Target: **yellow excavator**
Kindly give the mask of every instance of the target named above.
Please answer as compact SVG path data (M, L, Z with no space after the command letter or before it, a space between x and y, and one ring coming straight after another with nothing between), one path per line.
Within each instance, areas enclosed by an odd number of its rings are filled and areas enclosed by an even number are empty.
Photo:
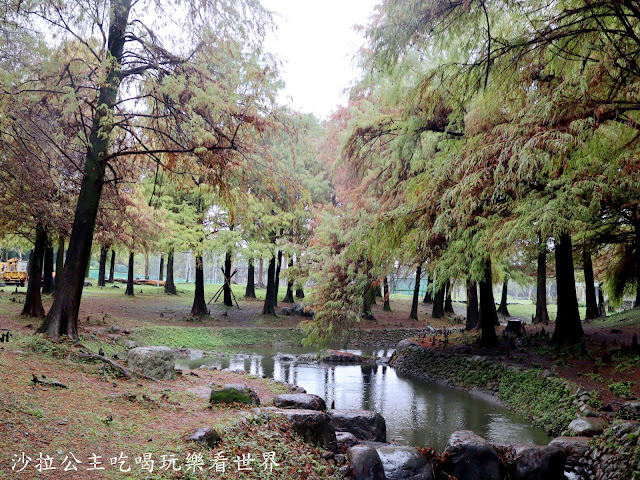
M0 279L7 285L13 284L23 286L28 280L27 268L28 262L13 258L5 262L0 262Z

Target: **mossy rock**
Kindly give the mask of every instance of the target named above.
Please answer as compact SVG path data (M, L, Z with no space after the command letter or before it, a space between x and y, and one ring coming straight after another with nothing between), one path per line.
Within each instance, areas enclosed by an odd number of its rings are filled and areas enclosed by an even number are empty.
M211 404L226 404L241 403L256 406L260 406L260 400L255 391L245 385L231 384L225 385L213 385L211 390L210 401Z

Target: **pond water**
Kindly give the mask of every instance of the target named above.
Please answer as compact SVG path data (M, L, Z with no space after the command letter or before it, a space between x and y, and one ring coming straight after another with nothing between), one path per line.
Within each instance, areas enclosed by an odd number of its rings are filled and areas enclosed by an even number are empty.
M251 374L265 376L301 386L309 393L316 394L324 398L328 407L335 401L335 408L351 408L377 411L384 416L387 426L387 440L409 445L432 447L438 450L443 450L451 433L458 430L471 430L490 441L521 443L545 444L550 440L543 430L530 426L526 419L512 413L483 396L463 391L433 382L424 381L406 376L389 366L377 365L358 365L302 363L282 360L277 357L278 352L290 354L310 353L309 350L290 348L284 350L253 348L251 352L237 352L224 357L208 357L195 360L178 360L177 366L195 368L207 364L222 369L243 370ZM378 357L391 356L393 349L382 349L374 351L348 350L353 353L373 355Z

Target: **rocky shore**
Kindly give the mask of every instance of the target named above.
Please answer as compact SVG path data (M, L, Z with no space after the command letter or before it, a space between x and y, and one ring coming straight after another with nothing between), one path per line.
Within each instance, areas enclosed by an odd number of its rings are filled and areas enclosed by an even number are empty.
M490 442L469 431L453 432L443 453L424 447L400 446L386 441L386 421L379 413L363 410L328 409L323 398L303 392L303 388L292 386L291 393L275 396L272 407L263 407L256 393L244 385L210 385L207 396L212 405L222 403L245 403L253 408L246 416L268 425L273 416L286 419L294 431L308 443L324 449L323 458L334 462L346 477L355 480L440 480L452 475L458 480L502 480L506 478L517 480L640 480L640 423L636 422L640 413L640 402L628 402L616 413L599 407L592 393L547 371L506 364L489 358L441 349L431 349L403 339L390 363L400 372L462 388L478 390L494 396L509 408L524 415L556 437L547 445L522 445ZM161 376L173 374L173 351L160 347L130 350L131 368ZM344 352L329 350L321 357L306 360L346 363L364 362L368 359ZM204 426L187 439L212 448L219 440L220 434Z
M595 396L571 382L540 369L530 369L520 365L507 365L485 357L425 348L409 340L402 340L390 364L400 372L428 380L444 382L452 386L483 391L494 396L512 410L528 417L534 425L542 427L550 434L556 436L546 447L537 447L528 455L539 460L546 457L547 461L537 466L537 474L528 476L518 469L517 462L530 447L525 446L492 444L491 448L500 456L504 470L511 470L511 478L591 480L640 480L640 422L640 402L626 402L617 413L599 406ZM562 463L564 474L558 474L557 463ZM557 454L552 451L561 451L564 455L564 461ZM490 475L472 478L499 478ZM543 466L547 474L540 473Z
M350 348L361 348L365 347L369 348L373 345L380 345L384 347L388 347L395 346L404 339L412 337L418 337L437 334L443 334L442 330L428 326L424 328L396 328L378 329L356 330L350 331L343 339L343 344ZM458 329L448 329L448 331L453 331Z

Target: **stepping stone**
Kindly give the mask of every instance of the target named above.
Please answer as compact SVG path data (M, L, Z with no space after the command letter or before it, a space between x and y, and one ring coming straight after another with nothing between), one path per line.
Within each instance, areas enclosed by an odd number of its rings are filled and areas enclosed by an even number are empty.
M331 423L336 431L347 432L351 433L361 440L369 440L381 442L386 442L386 423L384 417L376 412L366 410L352 409L334 409L329 412L331 415Z
M491 445L483 438L470 431L457 431L452 434L449 439L445 451L450 454L453 464L453 468L452 475L459 480L502 480L502 476L501 472L502 466L498 455Z
M293 393L291 394L283 394L275 396L273 401L275 407L287 409L303 409L325 411L326 409L326 403L322 398L316 395L304 393Z
M357 445L350 449L347 456L350 464L348 474L344 477L354 480L386 480L384 468L381 458L375 448L371 446Z

